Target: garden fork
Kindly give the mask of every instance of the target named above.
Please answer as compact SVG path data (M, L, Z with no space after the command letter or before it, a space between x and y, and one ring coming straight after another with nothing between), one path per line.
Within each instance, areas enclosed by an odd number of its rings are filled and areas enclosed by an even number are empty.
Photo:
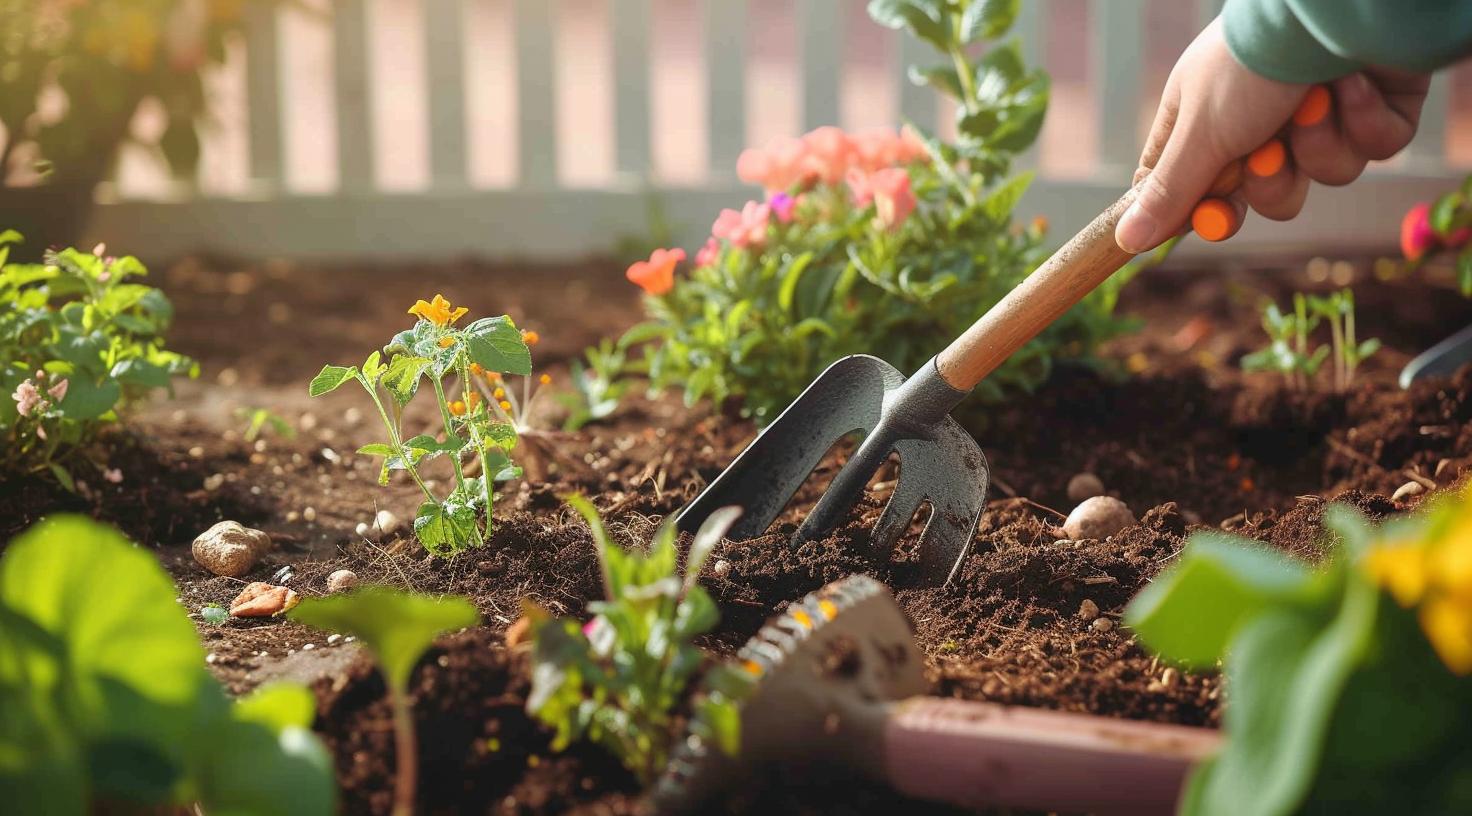
M924 657L914 642L909 624L886 587L868 576L851 576L811 594L768 623L737 653L737 664L715 670L726 677L707 676L706 693L716 688L734 702L740 720L736 754L705 739L713 732L697 721L651 792L652 805L661 816L702 812L702 804L749 777L750 766L762 764L833 765L858 771L909 796L974 808L989 806L1107 814L1163 814L1173 812L1189 769L1216 751L1220 737L1211 729L1144 722L925 696Z

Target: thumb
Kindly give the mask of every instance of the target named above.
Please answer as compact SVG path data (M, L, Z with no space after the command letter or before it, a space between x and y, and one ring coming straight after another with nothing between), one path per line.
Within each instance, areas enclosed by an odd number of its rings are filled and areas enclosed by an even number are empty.
M1181 230L1197 202L1205 196L1225 162L1203 154L1208 152L1193 146L1199 142L1178 129L1164 147L1157 164L1135 186L1135 200L1120 219L1115 231L1116 242L1124 251L1136 254L1152 249Z

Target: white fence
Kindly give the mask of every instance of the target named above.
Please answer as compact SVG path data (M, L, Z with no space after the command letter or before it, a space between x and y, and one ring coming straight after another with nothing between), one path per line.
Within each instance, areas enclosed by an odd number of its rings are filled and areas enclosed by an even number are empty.
M93 236L162 255L204 250L247 256L440 258L467 253L497 257L565 257L609 249L619 236L648 233L651 202L658 202L681 244L697 245L718 211L753 195L732 177L737 153L751 141L821 125L913 121L945 127L950 113L932 92L904 81L905 64L937 61L925 44L879 29L863 15L864 0L332 0L320 14L252 7L248 35L211 86L222 101L217 131L207 138L205 179L187 189L160 183L144 151L130 156L116 182L103 188ZM1083 224L1124 189L1168 62L1221 4L1216 0L1025 0L1016 31L1029 58L1055 73L1054 97L1042 143L1022 163L1040 171L1021 213L1046 215L1060 234ZM1341 251L1392 246L1400 211L1437 193L1456 175L1447 138L1451 78L1440 76L1428 104L1421 133L1407 154L1348 189L1315 191L1304 216L1290 225L1254 222L1230 243L1186 251L1236 253L1315 248Z

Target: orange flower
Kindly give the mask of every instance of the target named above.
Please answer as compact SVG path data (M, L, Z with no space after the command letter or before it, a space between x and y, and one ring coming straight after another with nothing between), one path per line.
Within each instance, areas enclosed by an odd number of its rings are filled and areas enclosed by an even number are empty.
M484 375L486 372L484 368L477 363L470 363L469 369L472 375Z
M409 309L408 313L430 321L435 324L442 327L450 325L469 311L466 307L454 308L451 303L440 294L436 294L431 302L419 300Z
M550 384L552 379L549 374L543 373L539 378L539 382L543 385Z
M455 416L463 416L466 412L466 406L464 402L460 401L452 401L448 406L451 414Z
M659 296L668 293L674 286L674 271L677 264L685 260L685 250L677 249L655 249L648 261L638 261L631 265L626 272L626 277L651 295Z
M467 393L465 403L468 411L473 412L480 402L482 398L480 392L472 390Z
M441 348L448 348L455 344L455 338L451 336L441 337L437 344Z
M536 345L540 339L538 332L531 330L523 330L521 333L523 340L528 346Z
M509 412L512 408L511 404L507 401L502 400L499 404L502 410Z
M497 387L493 392L493 397L499 400L504 398L505 392L503 388Z

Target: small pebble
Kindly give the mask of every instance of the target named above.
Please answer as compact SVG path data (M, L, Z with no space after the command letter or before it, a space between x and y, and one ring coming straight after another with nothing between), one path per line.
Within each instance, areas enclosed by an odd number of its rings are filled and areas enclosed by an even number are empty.
M1107 496L1096 496L1080 503L1069 515L1062 528L1063 535L1072 539L1105 539L1136 523L1136 518L1125 503L1116 498Z
M1160 683L1167 688L1171 688L1175 686L1179 678L1179 672L1174 668L1167 668L1162 674Z
M1099 616L1100 610L1096 603L1090 599L1083 600L1077 613L1079 618L1086 622L1096 620Z
M1114 627L1114 622L1110 619L1106 617L1101 617L1094 620L1090 628L1097 632L1110 632Z
M713 572L717 577L724 578L728 576L731 570L731 565L726 559L718 559L714 565Z
M203 486L206 491L215 491L225 482L225 475L218 473L207 476L203 481Z
M341 462L341 456L330 447L323 447L320 452L323 459L333 464L337 464Z
M211 652L212 653L207 654L205 660L207 664L213 664L217 661L218 657L215 653Z
M361 410L356 407L350 407L344 413L343 418L346 424L350 426L354 426L360 423L363 418L363 414Z
M213 574L228 577L240 577L249 571L263 554L271 548L270 536L262 531L248 528L232 520L217 523L194 539L191 549L194 559Z
M300 517L299 512L294 510L290 511L286 514L286 521L289 523L293 523L297 521Z
M343 638L340 634L334 633L327 636L327 643L330 645L336 644L336 643Z
M315 649L315 643L306 643L302 648L304 651L311 650Z
M330 593L336 593L349 590L356 586L358 581L358 577L354 572L344 569L340 569L335 571L329 575L327 583L328 589Z
M256 439L253 445L254 450L257 452L266 452L268 445L265 439Z
M356 534L360 537L366 538L371 529L368 524L364 522L361 522L356 525L355 530Z
M1393 501L1399 502L1411 497L1419 495L1424 491L1424 486L1417 482L1411 481L1402 485L1395 491L1391 497Z
M1105 487L1101 479L1095 474L1088 472L1082 472L1070 478L1066 490L1066 494L1071 501L1078 503L1090 498L1104 495Z
M388 510L379 510L375 515L374 525L380 532L386 536L398 532L403 524L402 520L392 512Z
M304 431L311 431L317 427L318 421L315 415L311 413L305 413L299 418L298 427Z
M194 446L189 449L188 453L190 457L198 459L203 457L205 453L203 446Z
M314 508L308 505L302 512L302 518L309 523L316 521L317 514Z
M1439 460L1434 470L1433 478L1439 480L1446 474L1452 464L1452 460L1444 458Z

